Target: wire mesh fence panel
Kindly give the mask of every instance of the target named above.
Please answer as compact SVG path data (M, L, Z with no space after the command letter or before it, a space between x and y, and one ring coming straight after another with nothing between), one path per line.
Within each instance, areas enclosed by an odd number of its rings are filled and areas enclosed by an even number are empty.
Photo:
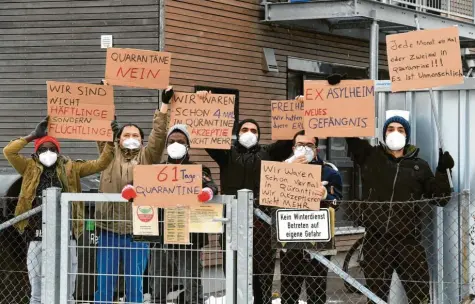
M41 297L41 234L42 217L40 212L27 217L27 220L21 222L15 226L11 225L11 221L15 219L15 211L18 201L18 197L4 197L0 199L1 212L0 247L0 303L40 303ZM41 204L41 198L37 197L31 205L36 206ZM20 234L18 228L20 224L23 228L23 233ZM27 222L29 226L24 226Z
M253 278L255 303L279 303L283 304L306 303L386 303L459 303L473 292L475 253L473 237L469 228L473 224L475 213L467 192L448 197L397 202L341 201L339 205L344 214L337 218L346 223L351 222L352 226L342 226L337 223L330 242L279 242L276 236L285 218L275 216L276 210L266 210L268 217L256 216L254 225ZM308 225L296 218L291 221L296 235L301 231L324 231L324 227ZM459 216L451 218L442 207L459 209ZM330 269L315 258L331 260ZM443 231L442 239L435 233L442 225ZM370 293L365 293L362 289L367 289ZM362 285L361 289L354 280Z
M189 241L184 244L172 244L164 239L165 231L164 209L155 209L158 215L158 235L137 236L133 232L133 212L132 204L127 202L86 203L85 218L79 220L74 218L74 212L70 213L68 226L73 227L76 221L84 221L83 230L76 244L70 243L69 249L72 253L69 260L68 279L75 282L71 286L73 293L70 303L153 303L159 304L176 303L217 304L223 302L225 295L224 252L221 248L221 240L224 236L221 229L221 233L194 233L190 224ZM190 217L199 222L201 228L223 226L222 223L211 222L210 217L198 219ZM77 265L75 268L72 254L77 251Z

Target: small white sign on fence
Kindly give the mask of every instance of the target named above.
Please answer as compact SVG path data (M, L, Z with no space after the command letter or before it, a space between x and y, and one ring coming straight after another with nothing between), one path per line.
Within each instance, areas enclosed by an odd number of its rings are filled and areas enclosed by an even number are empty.
M317 211L309 210L286 210L281 209L276 211L277 227L277 238L279 242L327 242L331 240L330 221L330 214L328 209L321 209Z

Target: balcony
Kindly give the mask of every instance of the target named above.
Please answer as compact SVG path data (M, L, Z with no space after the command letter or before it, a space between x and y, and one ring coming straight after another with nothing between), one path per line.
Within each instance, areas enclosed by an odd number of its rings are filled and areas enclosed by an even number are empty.
M475 0L388 0L384 1L364 0L322 0L320 1L263 1L264 11L264 18L263 22L288 27L303 28L343 36L367 40L371 40L371 24L377 20L379 27L379 33L378 38L380 42L385 42L385 35L406 32L416 29L416 16L421 29L434 29L452 26L459 26L461 48L470 48L475 47L475 25L474 10Z

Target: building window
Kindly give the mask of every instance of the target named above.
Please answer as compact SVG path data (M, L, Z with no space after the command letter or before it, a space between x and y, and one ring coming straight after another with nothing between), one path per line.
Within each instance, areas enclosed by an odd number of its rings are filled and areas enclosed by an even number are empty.
M213 94L228 94L235 95L234 115L233 136L233 140L234 138L234 134L236 134L239 120L239 90L226 88L220 88L204 86L195 86L195 92L202 91L207 91L212 93Z

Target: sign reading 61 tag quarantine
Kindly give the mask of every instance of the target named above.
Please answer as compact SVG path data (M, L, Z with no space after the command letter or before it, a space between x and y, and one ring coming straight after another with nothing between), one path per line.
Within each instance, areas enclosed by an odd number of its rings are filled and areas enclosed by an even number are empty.
M197 197L202 187L202 165L184 165L164 164L162 165L138 165L134 167L134 185L136 190L137 196L134 200L135 206L150 206L164 208L183 206L196 206L200 205Z

